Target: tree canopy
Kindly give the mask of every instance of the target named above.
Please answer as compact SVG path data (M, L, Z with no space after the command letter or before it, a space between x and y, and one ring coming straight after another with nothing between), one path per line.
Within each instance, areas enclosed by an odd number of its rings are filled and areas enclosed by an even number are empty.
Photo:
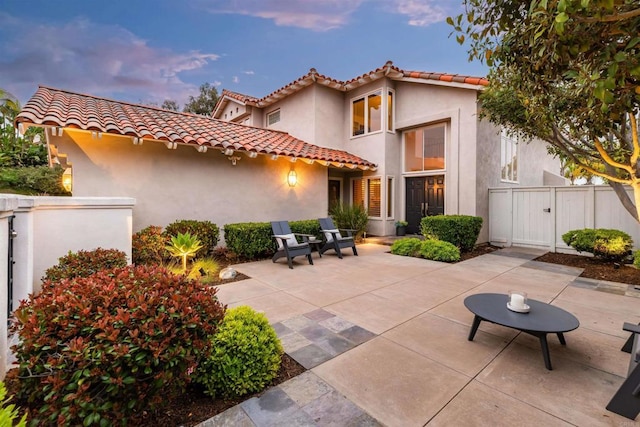
M208 83L204 83L199 87L200 93L197 97L191 96L190 95L189 100L184 106L183 111L203 115L211 115L216 104L219 96L216 88Z
M9 167L40 166L48 164L48 154L45 142L44 131L40 128L36 127L32 127L28 129L24 136L19 135L14 125L14 121L21 108L20 104L16 97L6 91L0 89L0 166ZM36 143L33 141L39 141L42 143Z
M481 96L483 116L526 138L538 138L548 142L551 153L560 154L585 171L603 177L613 187L624 206L636 219L640 218L640 144L638 140L638 121L640 101L640 5L637 0L534 0L530 1L502 0L464 0L465 13L449 20L460 43L470 42L469 57L486 62L490 67L489 86ZM623 184L630 185L635 193L633 202L624 189Z

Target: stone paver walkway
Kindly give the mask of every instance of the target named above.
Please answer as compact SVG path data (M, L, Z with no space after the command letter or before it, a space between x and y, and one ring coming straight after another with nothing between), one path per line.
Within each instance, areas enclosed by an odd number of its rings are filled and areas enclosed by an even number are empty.
M312 266L298 261L292 271L284 264L267 261L238 265L237 269L252 279L220 286L219 298L230 306L247 305L266 313L281 338L286 352L310 370L201 424L201 426L468 426L569 426L627 426L636 424L604 408L624 379L630 355L619 351L628 336L621 330L623 322L640 323L640 300L637 293L620 285L594 284L579 278L580 269L531 261L543 252L513 247L453 265L388 254L389 247L365 243L357 248L361 256L346 255L342 260L327 253ZM555 305L572 313L582 322L579 329L566 334L567 347L550 338L550 350L554 371L545 370L537 338L483 321L473 343L466 339L474 316L462 304L467 295L484 292L506 293L511 289L526 291L531 298Z

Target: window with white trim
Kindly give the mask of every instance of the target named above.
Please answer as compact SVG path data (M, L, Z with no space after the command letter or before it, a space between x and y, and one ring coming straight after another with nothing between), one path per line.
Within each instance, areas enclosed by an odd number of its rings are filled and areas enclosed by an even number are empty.
M352 121L352 127L351 136L357 136L382 131L382 122L383 118L382 111L382 91L378 90L373 92L352 100L352 107L351 111Z
M428 126L410 130L404 133L404 146L405 150L404 163L404 172L411 172L424 171L445 170L446 124L442 123L437 125Z
M267 114L267 126L270 126L280 121L281 117L280 112L280 110L278 109Z
M394 113L395 115L394 104L394 90L389 89L387 93L387 132L395 132Z
M393 201L393 197L394 191L393 193L394 185L394 177L388 175L387 180L387 218L394 218L394 211L393 207L394 205Z
M382 202L381 195L381 178L377 177L370 178L357 178L352 180L352 205L360 205L365 209L370 217L381 217Z
M518 138L514 135L510 135L504 128L501 133L501 180L509 182L518 182Z

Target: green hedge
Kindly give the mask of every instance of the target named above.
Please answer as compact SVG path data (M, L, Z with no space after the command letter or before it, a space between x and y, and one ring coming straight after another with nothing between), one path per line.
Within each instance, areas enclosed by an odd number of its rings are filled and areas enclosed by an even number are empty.
M0 168L0 189L3 191L8 191L19 194L38 195L68 196L71 194L62 187L62 176L64 169L60 167L51 168L47 166L39 166L35 167L4 167Z
M633 246L633 242L630 236L626 233L619 230L611 229L579 229L575 230L571 230L563 234L562 238L565 243L579 252L585 252L592 253L594 256L615 261L620 261L630 254Z
M237 255L250 259L255 259L267 257L276 252L277 246L275 241L272 236L273 232L271 228L270 222L255 222L253 223L244 223L226 224L224 227L224 234L226 246ZM322 235L318 220L289 221L292 232L297 233L314 235L321 240Z
M439 215L435 216L428 216L421 219L421 233L428 239L435 239L448 242L458 247L463 252L467 252L472 250L477 240L483 221L481 217L464 215Z

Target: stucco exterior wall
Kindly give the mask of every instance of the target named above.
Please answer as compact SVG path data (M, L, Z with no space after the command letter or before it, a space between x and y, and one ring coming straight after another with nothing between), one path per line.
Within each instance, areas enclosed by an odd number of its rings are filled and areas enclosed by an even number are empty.
M324 147L345 150L345 139L343 131L346 122L348 122L348 111L345 115L344 106L344 93L322 86L314 85L315 97L315 135L314 139L316 144Z
M316 114L315 107L315 97L316 91L314 86L309 86L291 95L272 105L263 109L264 120L262 127L275 130L282 130L308 143L316 144L316 136L315 131L316 125L315 118ZM280 111L280 121L270 126L267 125L266 120L268 114L279 109Z
M313 219L327 215L327 168L316 163L309 165L301 161L293 163L283 158L273 160L261 155L253 159L239 152L233 155L240 157L235 167L218 149L199 154L193 147L181 146L174 150L168 150L162 142L145 141L142 146L134 146L129 138L104 134L101 139L92 139L90 132L66 130L62 137L54 137L51 142L59 146L59 152L67 154L73 165L74 183L73 196L123 196L136 198L137 202L133 212L133 232L150 225L164 226L179 219L210 220L221 228L228 223L256 221ZM287 185L287 176L292 167L297 172L298 184L292 188Z

